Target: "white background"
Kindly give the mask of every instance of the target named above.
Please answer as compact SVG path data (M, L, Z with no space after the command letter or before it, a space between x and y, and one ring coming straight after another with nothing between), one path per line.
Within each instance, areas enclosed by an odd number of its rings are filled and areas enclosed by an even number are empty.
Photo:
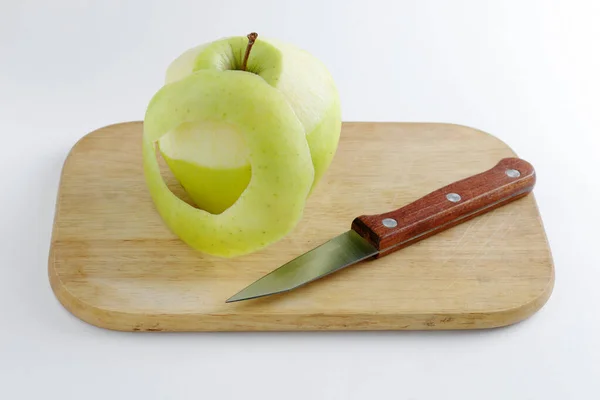
M599 397L600 347L600 259L598 255L600 114L600 1L585 1L270 1L1 1L0 12L0 268L0 399L156 399L197 398L369 399L590 399ZM167 64L185 49L226 35L243 35L254 30L263 35L289 40L326 62L339 85L345 120L449 122L473 126L498 136L537 168L538 182L535 191L556 264L555 291L544 308L528 320L508 328L474 332L453 332L186 334L128 334L99 329L74 318L55 300L46 278L47 258L60 166L73 143L90 131L117 122L142 119L148 100L161 84Z

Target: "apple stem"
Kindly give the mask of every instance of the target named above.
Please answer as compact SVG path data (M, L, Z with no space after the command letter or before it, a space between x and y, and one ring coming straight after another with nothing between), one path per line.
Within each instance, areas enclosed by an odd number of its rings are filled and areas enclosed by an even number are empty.
M246 71L248 58L253 45L258 36L258 34L254 32L251 33L247 35L248 41L241 69L243 70L241 71Z

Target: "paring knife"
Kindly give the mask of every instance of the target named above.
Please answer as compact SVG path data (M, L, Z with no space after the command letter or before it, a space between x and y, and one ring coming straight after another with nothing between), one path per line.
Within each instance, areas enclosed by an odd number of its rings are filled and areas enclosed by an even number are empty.
M226 302L241 301L289 291L361 261L369 259L375 260L456 225L527 195L533 189L536 179L534 168L527 162L518 158L504 158L494 167L486 171L450 184L431 193L399 209L377 215L363 215L354 219L349 230L285 264L251 284L230 298Z

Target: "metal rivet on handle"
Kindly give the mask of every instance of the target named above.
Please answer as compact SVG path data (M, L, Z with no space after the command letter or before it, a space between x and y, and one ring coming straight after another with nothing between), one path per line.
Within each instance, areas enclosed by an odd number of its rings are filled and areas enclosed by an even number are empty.
M391 218L386 218L382 220L382 224L386 227L389 228L393 228L397 226L398 224L396 220Z
M512 178L516 178L520 176L520 172L518 170L512 169L507 169L505 172L507 176Z
M455 193L450 193L446 195L446 198L450 201L455 203L460 201L461 200L461 196L459 194Z

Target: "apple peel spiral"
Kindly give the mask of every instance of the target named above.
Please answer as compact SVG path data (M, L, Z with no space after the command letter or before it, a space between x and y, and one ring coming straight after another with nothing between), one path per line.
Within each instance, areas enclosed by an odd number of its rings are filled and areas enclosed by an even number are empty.
M167 69L166 81L149 102L144 119L143 146L143 160L146 182L157 211L169 229L192 248L215 256L232 257L251 253L278 241L293 230L302 217L307 199L330 165L337 149L341 128L340 102L334 82L326 67L314 56L294 46L270 39L257 40L249 36L222 39L187 50L174 60ZM175 177L194 202L195 206L188 204L173 193L162 178L156 152L158 150Z

